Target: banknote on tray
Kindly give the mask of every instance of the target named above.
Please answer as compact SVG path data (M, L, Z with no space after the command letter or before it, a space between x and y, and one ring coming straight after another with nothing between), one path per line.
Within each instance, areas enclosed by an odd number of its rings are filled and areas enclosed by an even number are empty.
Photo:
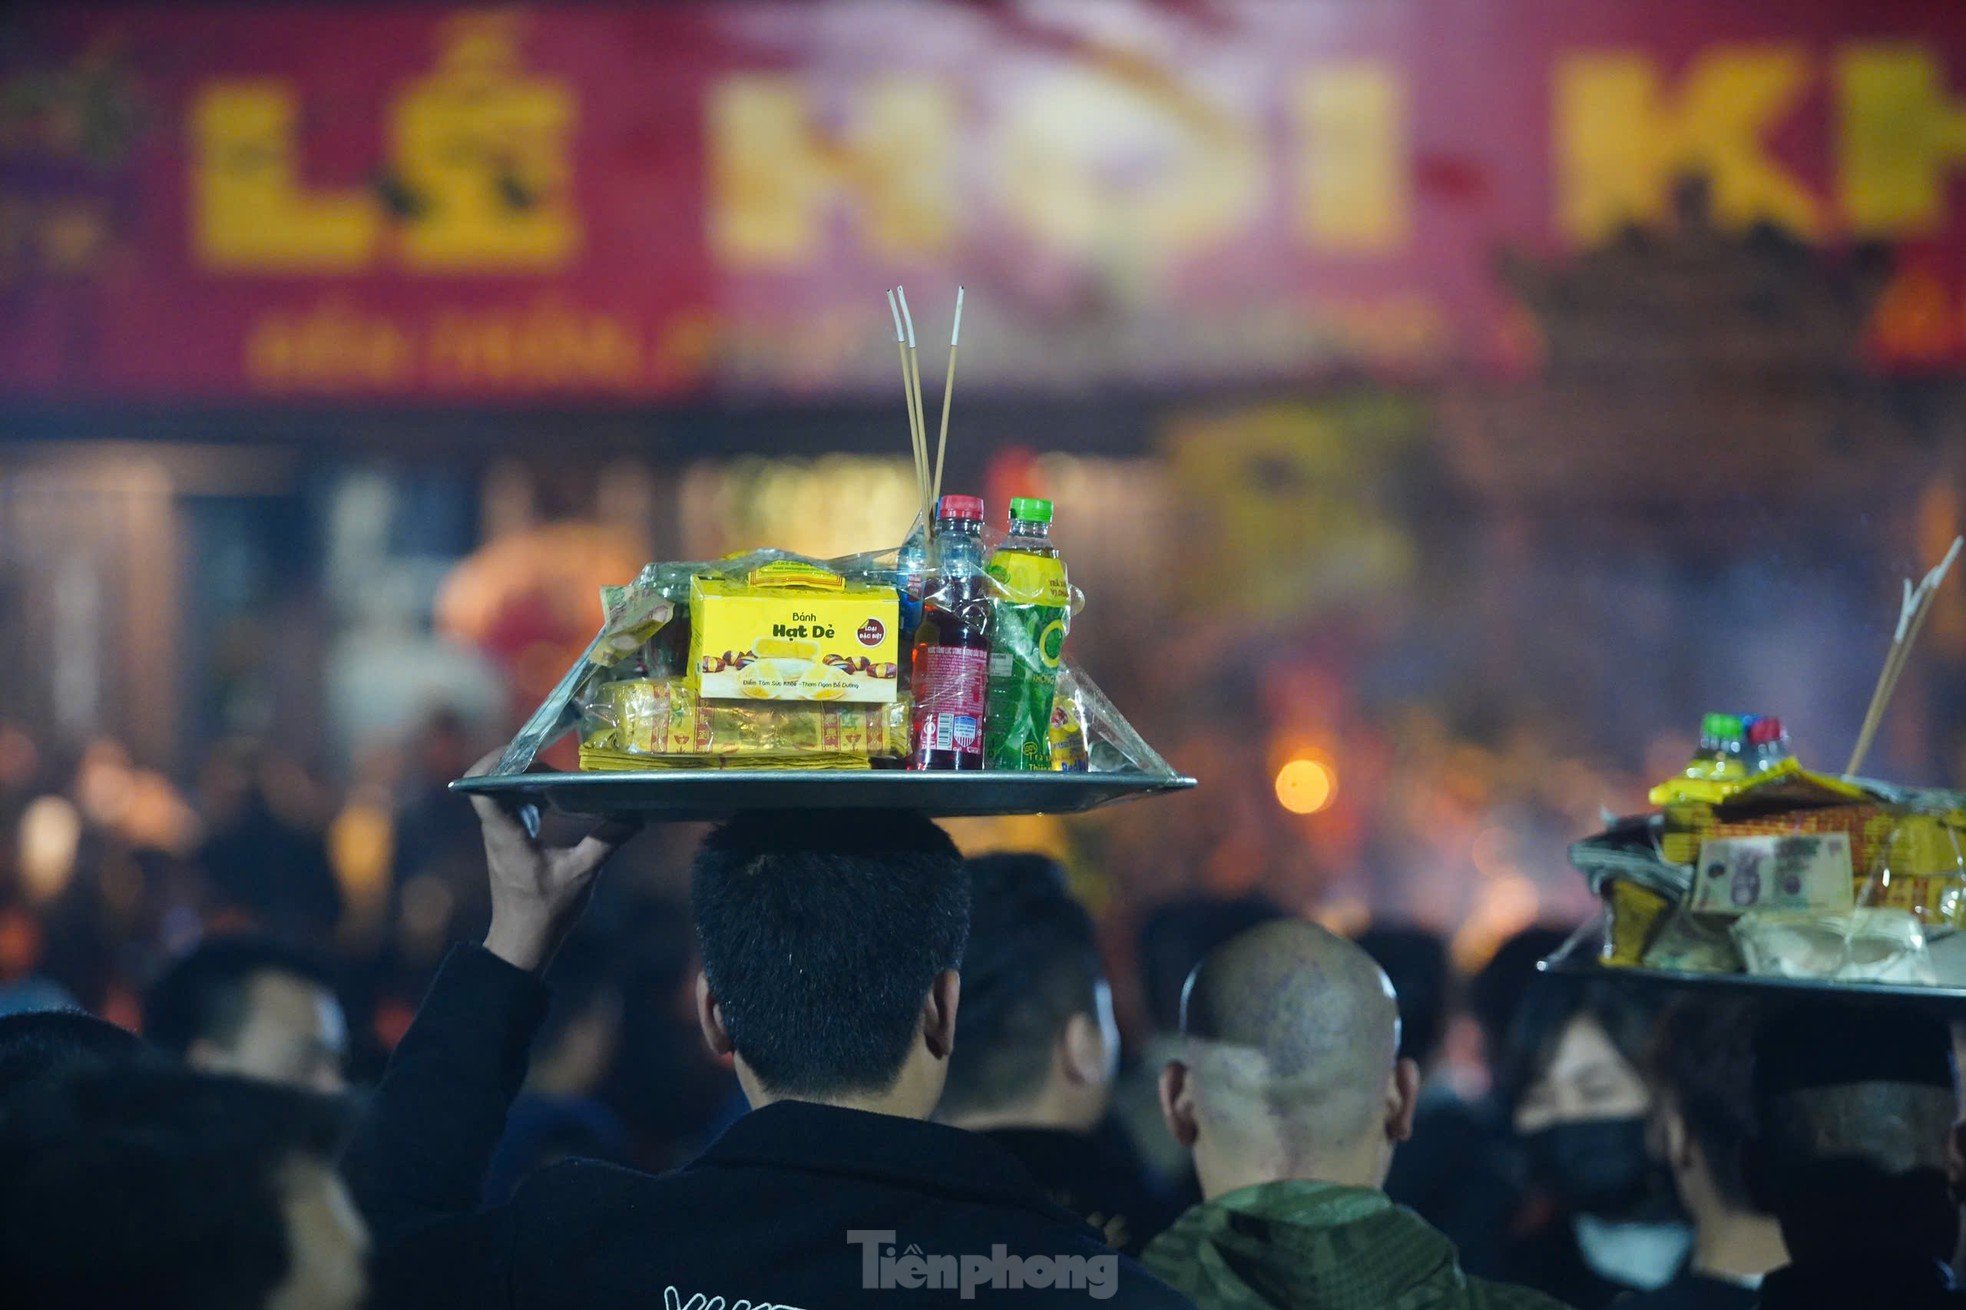
M1689 908L1695 913L1735 916L1758 910L1829 911L1849 910L1854 903L1852 863L1848 833L1825 833L1745 836L1710 839L1702 843Z

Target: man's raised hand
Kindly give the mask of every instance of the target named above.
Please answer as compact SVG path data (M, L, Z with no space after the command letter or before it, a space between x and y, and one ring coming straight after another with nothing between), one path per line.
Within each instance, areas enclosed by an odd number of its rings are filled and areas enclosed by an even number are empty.
M480 821L487 852L492 907L491 924L484 944L486 949L515 966L534 972L543 971L573 926L592 891L596 874L605 860L638 830L638 825L606 819L575 844L563 846L550 845L541 839L537 807L504 797L473 795L470 799ZM466 776L482 776L493 771L503 750L490 753L473 765Z

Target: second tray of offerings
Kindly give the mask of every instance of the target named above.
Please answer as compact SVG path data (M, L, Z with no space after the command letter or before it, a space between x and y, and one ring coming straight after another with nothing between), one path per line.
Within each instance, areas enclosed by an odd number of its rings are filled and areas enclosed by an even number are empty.
M1542 964L1547 971L1601 973L1639 980L1813 993L1899 995L1950 1004L1966 1001L1966 793L1878 782L1857 776L1941 583L1966 542L1958 541L1916 586L1906 579L1896 629L1852 752L1840 775L1810 772L1793 756L1782 721L1766 715L1706 714L1697 749L1684 769L1650 789L1655 812L1623 819L1570 848L1570 858L1605 904L1602 917Z
M1966 989L1966 794L1810 772L1787 754L1779 722L1754 716L1708 715L1699 754L1684 773L1652 789L1658 812L1626 819L1571 847L1570 858L1605 903L1601 934L1582 939L1555 964L1641 971L1670 978L1774 984L1817 983L1862 985L1865 989Z

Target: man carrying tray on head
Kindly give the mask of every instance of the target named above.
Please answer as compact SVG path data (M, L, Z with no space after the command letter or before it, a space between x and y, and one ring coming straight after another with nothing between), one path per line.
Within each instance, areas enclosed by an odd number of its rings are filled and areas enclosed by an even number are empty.
M714 831L693 862L692 898L703 961L697 1008L707 1043L733 1061L752 1109L692 1164L662 1177L580 1160L537 1173L506 1206L472 1210L547 998L540 976L583 906L600 865L632 832L608 823L572 847L547 845L496 800L474 797L486 838L494 914L484 947L455 947L393 1059L347 1163L379 1248L378 1305L481 1306L863 1306L883 1292L912 1304L992 1302L1183 1306L1189 1304L1048 1198L1015 1159L980 1136L926 1121L940 1097L952 1044L969 910L965 876L950 840L922 816L842 810L746 815Z

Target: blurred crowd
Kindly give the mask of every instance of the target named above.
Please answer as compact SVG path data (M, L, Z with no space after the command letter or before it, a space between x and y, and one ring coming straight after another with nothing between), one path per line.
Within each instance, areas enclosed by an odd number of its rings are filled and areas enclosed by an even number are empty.
M378 1303L444 1304L427 1279L504 1241L487 1228L454 1250L426 1242L449 1222L522 1211L550 1176L584 1183L549 1213L605 1212L616 1185L563 1162L604 1161L651 1185L708 1178L733 1142L801 1178L851 1175L850 1163L779 1158L836 1138L872 1155L954 1152L922 1186L958 1189L970 1162L944 1139L858 1141L861 1121L771 1119L785 1101L938 1122L1022 1164L1040 1197L1201 1305L1361 1305L1780 1306L1897 1279L1904 1304L1950 1304L1954 1096L1949 1034L1935 1020L1892 1012L1795 1014L1542 976L1535 967L1571 930L1532 924L1477 958L1431 929L1374 922L1348 941L1257 892L1178 896L1141 917L1120 951L1048 856L999 853L958 863L947 839L927 824L870 834L861 818L714 831L700 847L668 838L547 914L530 882L592 872L626 832L566 844L445 791L474 755L465 727L439 715L411 758L379 762L338 802L279 753L238 746L209 761L194 805L106 743L59 768L16 729L0 729L0 1158L6 1260L32 1264L47 1305L114 1304L117 1277L176 1289L154 1304L356 1306L373 1279ZM1781 1283L1801 1232L1843 1253L1873 1242L1878 1252ZM884 1059L867 1015L898 1008L905 1057L867 1079L855 1071ZM497 1293L526 1304L517 1257L496 1258ZM183 1212L142 1243L146 1205ZM91 1284L61 1254L86 1238ZM999 1230L948 1220L970 1242Z
M0 1012L75 1005L137 1031L150 1019L143 999L173 967L207 941L243 937L287 950L335 999L337 1061L356 1086L376 1079L450 942L482 938L488 919L482 839L468 806L446 790L487 743L456 715L439 711L410 735L414 749L368 751L351 786L337 790L288 753L262 743L230 742L211 753L188 794L105 738L69 758L41 750L22 728L0 724ZM1507 933L1535 919L1536 898L1504 847L1524 845L1517 828L1551 829L1543 845L1561 849L1560 826L1581 823L1577 785L1555 801L1505 782L1519 774L1546 788L1578 771L1547 769L1547 755L1525 741L1489 757L1432 718L1407 722L1401 749L1374 766L1362 750L1358 784L1391 793L1368 833L1344 824L1313 861L1425 864L1430 877L1392 880L1417 902L1447 903L1450 884L1486 887L1485 898L1452 935L1379 929L1371 937L1397 941L1442 1012L1424 1021L1417 1039L1437 1056L1444 1085L1479 1092L1490 1082L1483 1033L1497 1034L1506 1016L1477 1017L1461 985ZM546 1043L566 1024L577 1036L548 1078L613 1108L611 1133L629 1159L658 1168L682 1161L721 1125L735 1086L701 1054L686 996L694 946L680 878L679 847L631 853L561 962L560 1001ZM1145 864L1179 847L1243 852L1240 877L1192 868L1185 878L1074 876L1074 888L1104 888L1107 914L1095 931L1117 968L1118 1015L1139 1047L1174 1028L1181 984L1208 936L1260 913L1302 912L1302 891L1259 877L1261 833L1275 827L1273 802L1238 818L1228 804L1185 842L1145 810L1107 835L1100 859ZM1368 919L1354 878L1335 887L1323 917L1342 926ZM1115 895L1145 891L1162 908L1121 920ZM1495 973L1526 975L1531 955L1509 949L1495 956ZM1507 768L1519 754L1536 767Z

